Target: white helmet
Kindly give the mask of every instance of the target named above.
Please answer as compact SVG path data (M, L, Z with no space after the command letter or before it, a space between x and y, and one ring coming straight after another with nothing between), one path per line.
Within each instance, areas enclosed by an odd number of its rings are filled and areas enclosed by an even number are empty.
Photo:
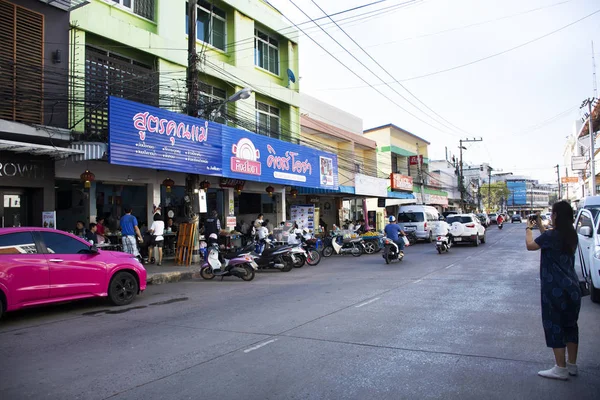
M396 219L393 215L389 217L389 222L391 223L396 221Z
M218 236L214 233L213 233L209 235L209 239L217 240L218 238Z

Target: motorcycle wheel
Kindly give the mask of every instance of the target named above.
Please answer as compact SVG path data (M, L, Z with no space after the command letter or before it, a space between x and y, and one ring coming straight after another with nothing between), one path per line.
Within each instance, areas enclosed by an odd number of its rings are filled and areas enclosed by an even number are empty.
M318 251L313 249L314 250L309 250L307 260L306 258L306 263L310 266L315 266L319 263L321 259L321 255Z
M374 241L366 241L364 245L364 249L366 254L372 254L376 252L377 251L377 247Z
M390 253L386 253L384 256L384 257L386 264L390 264L391 260L389 254Z
M285 259L283 260L284 264L284 268L280 270L283 272L287 272L291 271L294 267L294 264L291 259Z
M253 268L249 265L244 265L244 270L245 268L246 274L240 278L243 280L246 281L251 281L253 280L255 276L255 272Z
M212 272L210 268L210 267L206 266L208 267L204 267L200 270L200 274L202 278L206 280L210 280L214 278L215 276Z
M442 250L440 246L436 246L436 248L439 254L442 254Z
M353 246L352 250L351 252L352 256L357 257L361 256L363 252L363 249L361 247L357 246Z
M324 248L322 253L323 257L329 257L333 255L334 251L333 247L329 246L328 246Z
M300 268L304 266L306 262L306 258L302 255L297 255L296 257L296 261L293 266L295 267L293 268Z

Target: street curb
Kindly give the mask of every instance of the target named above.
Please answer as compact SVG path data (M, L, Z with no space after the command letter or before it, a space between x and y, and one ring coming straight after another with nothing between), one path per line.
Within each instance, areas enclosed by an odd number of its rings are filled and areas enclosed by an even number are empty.
M159 273L153 274L147 278L146 285L159 285L161 284L178 282L184 280L188 280L197 279L201 277L199 271L185 271L183 272L173 272Z

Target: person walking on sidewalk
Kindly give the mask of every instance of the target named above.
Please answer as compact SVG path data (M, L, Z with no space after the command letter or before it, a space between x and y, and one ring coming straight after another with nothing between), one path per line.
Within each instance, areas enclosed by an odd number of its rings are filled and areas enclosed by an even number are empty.
M148 257L153 259L154 253L154 247L158 248L157 249L158 253L157 265L161 267L163 257L164 237L165 224L160 213L156 213L153 218L153 222L149 230L149 231L152 236L152 243L149 247L149 253Z
M537 372L541 376L547 378L565 380L578 374L577 359L579 333L578 328L578 318L581 305L581 291L577 274L574 268L575 258L575 252L578 246L578 237L573 225L573 209L566 201L561 201L554 204L551 217L553 230L546 230L539 215L536 222L527 219L526 238L526 246L529 251L541 250L540 270L542 319L546 342L547 346L553 350L556 364L552 369ZM536 224L541 233L534 241L532 231Z
M123 251L133 255L135 257L140 258L140 255L136 241L136 237L141 242L143 242L142 236L138 226L138 222L135 216L132 215L132 207L125 207L125 215L122 216L120 220L120 224L122 236L122 241Z

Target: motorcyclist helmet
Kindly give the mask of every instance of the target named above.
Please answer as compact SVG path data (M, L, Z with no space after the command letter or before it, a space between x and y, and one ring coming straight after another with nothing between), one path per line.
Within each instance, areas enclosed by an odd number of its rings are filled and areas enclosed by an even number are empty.
M394 216L390 216L389 218L389 222L392 223L396 221L396 218Z
M214 233L213 233L209 235L209 239L216 240L218 240L218 238L216 234Z

